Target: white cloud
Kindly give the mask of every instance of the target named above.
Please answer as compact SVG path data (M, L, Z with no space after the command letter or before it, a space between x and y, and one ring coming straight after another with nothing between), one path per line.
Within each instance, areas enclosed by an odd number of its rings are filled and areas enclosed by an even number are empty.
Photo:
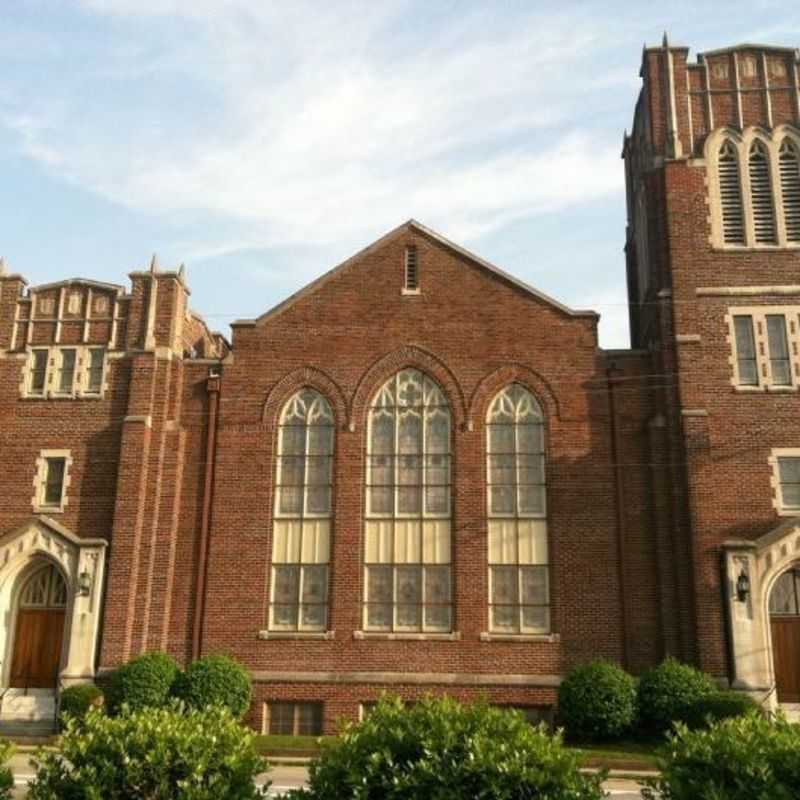
M109 119L107 106L91 94L26 97L26 124L13 123L19 108L0 114L0 119L19 134L24 152L64 177L128 207L164 214L203 209L245 222L250 228L241 246L317 241L334 242L415 216L461 238L475 236L524 215L556 210L622 190L616 131L598 138L580 117L583 92L599 90L591 56L601 36L610 36L596 21L557 13L498 22L489 10L457 16L416 36L404 3L254 3L242 0L82 0L82 7L98 15L116 17L126 34L122 42L106 43L90 80L121 81L122 93L171 80L185 80L187 103L176 109L149 99L138 117L121 94L119 116ZM174 47L158 49L148 39L149 26L167 26ZM214 98L213 107L192 106L191 96L207 92ZM227 239L202 249L236 249ZM628 76L610 74L602 83L628 82ZM134 35L125 19L137 17Z

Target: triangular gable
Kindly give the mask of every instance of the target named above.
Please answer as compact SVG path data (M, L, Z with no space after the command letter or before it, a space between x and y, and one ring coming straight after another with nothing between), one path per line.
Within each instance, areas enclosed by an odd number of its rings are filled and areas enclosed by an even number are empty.
M236 320L231 326L256 326L273 319L301 299L311 294L319 289L332 278L395 238L410 230L429 238L469 261L476 266L564 314L573 317L599 317L598 313L590 310L574 310L570 308L508 273L413 219L412 219L394 229L287 298L257 318Z

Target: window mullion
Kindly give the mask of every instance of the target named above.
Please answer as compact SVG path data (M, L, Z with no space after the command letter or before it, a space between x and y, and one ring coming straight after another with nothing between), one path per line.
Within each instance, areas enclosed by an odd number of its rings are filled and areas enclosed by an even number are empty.
M305 572L302 555L303 534L301 529L301 538L300 543L301 545L300 560L297 566L298 570L298 585L297 608L297 630L303 630L301 611L304 581L305 577Z

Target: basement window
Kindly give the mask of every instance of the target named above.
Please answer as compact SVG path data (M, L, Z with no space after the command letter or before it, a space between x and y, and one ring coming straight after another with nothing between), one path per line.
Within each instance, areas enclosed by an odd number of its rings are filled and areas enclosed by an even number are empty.
M319 702L296 702L276 701L267 703L265 708L266 714L265 726L266 732L270 735L303 736L322 736L323 722L323 704Z

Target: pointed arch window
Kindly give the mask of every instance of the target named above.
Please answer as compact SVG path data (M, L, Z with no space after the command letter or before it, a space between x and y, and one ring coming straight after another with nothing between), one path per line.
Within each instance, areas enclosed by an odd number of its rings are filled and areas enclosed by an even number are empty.
M782 143L779 150L779 168L784 217L787 242L800 245L800 154L797 147L788 137Z
M536 398L523 386L512 384L504 389L491 404L487 416L488 538L490 627L493 632L516 634L542 634L550 631L550 599L545 487L544 417Z
M750 184L754 239L756 244L776 244L776 233L772 186L770 174L769 153L764 143L756 139L751 146L748 161Z
M723 235L725 244L738 244L743 245L745 241L745 233L743 208L740 184L739 163L736 148L730 140L725 140L719 152L718 165L719 189L720 193Z
M332 463L334 447L334 418L329 402L314 389L304 388L293 396L284 406L279 423L270 605L270 629L282 631L322 631L327 627L327 610L332 488Z
M386 382L373 399L369 412L367 466L364 601L364 626L366 631L449 632L451 625L451 410L442 391L435 381L416 369L404 369Z

